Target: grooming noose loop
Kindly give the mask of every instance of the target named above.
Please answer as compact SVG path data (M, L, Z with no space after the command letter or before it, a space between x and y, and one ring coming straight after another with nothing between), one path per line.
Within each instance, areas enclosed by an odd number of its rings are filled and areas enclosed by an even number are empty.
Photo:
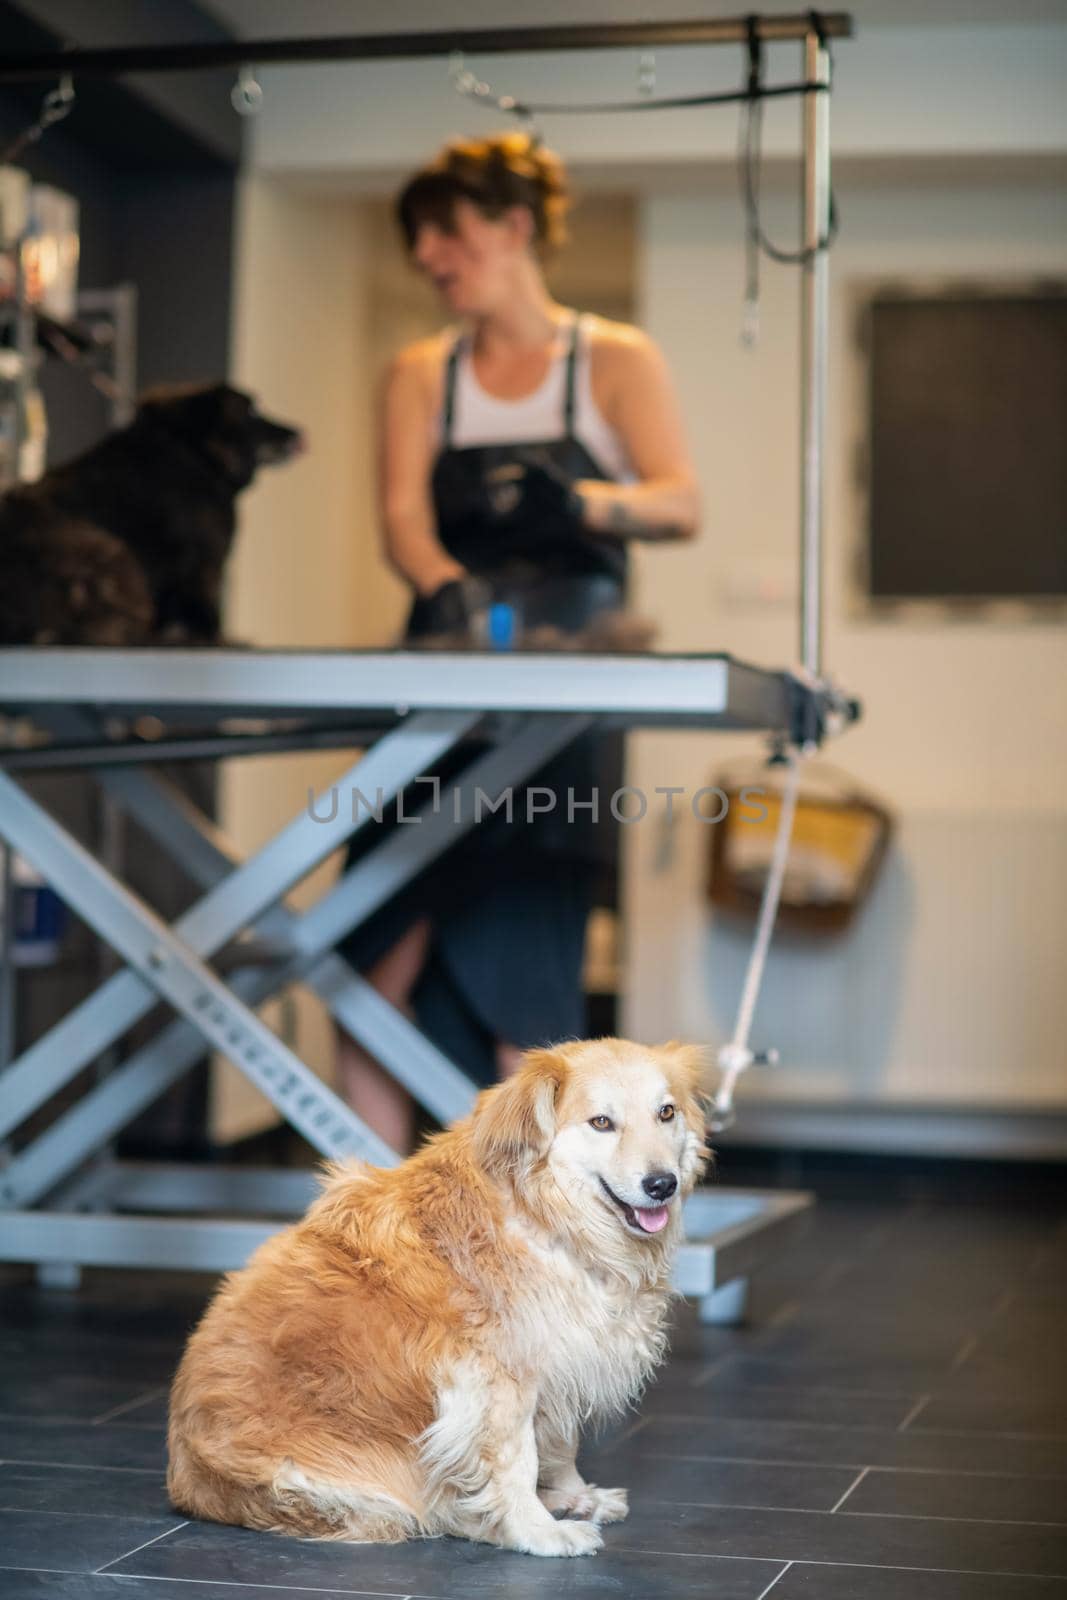
M748 1042L784 883L804 761L818 752L822 739L842 734L858 714L858 703L850 700L831 678L817 675L798 662L790 670L795 694L792 736L776 740L768 764L788 767L770 868L764 885L753 946L750 954L733 1037L718 1050L719 1085L710 1103L707 1125L709 1133L723 1132L736 1122L733 1100L738 1079L753 1064L776 1066L780 1056L775 1048L754 1052Z
M777 1050L753 1051L749 1043L751 1029L785 877L803 762L817 747L806 742L803 746L782 744L771 759L778 763L785 763L788 768L770 868L763 888L755 938L749 958L742 995L732 1039L719 1050L717 1060L721 1075L718 1087L711 1101L707 1122L709 1133L720 1133L732 1127L737 1118L733 1102L737 1081L751 1064L776 1065L779 1058Z

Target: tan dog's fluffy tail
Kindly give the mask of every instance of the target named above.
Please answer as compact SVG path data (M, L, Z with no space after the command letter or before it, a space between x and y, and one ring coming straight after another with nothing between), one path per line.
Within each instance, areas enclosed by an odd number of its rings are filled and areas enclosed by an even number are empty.
M212 1461L210 1447L194 1446L171 1430L167 1484L170 1499L177 1510L197 1518L267 1530L277 1530L319 1538L339 1535L339 1519L283 1492L277 1493L274 1486L276 1474L270 1463L250 1453L236 1460L232 1449L226 1452L225 1465Z
M192 1446L172 1431L167 1479L168 1494L176 1508L198 1518L312 1539L394 1543L409 1539L422 1531L415 1511L384 1492L311 1477L288 1458L278 1465L252 1452L237 1457L231 1448L226 1453L226 1471L210 1460L210 1449Z

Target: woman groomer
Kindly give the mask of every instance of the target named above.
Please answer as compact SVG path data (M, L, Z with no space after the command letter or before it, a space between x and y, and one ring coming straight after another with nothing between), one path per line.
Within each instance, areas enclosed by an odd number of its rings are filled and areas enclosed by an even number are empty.
M563 241L568 196L561 162L527 135L512 133L475 141L455 141L408 183L397 201L398 221L413 260L461 326L407 347L393 361L385 383L378 477L387 557L415 592L406 637L462 631L486 591L514 602L523 624L551 623L571 632L624 601L628 540L681 540L698 528L698 494L665 364L652 340L635 328L576 313L554 302L542 275L541 259ZM608 802L621 780L620 738L588 735L530 780L558 794L553 814L507 825L502 813L477 827L340 947L347 958L468 1072L486 1082L513 1070L524 1048L583 1033L582 952L592 887L615 838ZM339 1039L340 1086L351 1104L395 1149L409 1148L414 1114L409 1096L344 1032ZM567 820L566 788L579 802L599 787L601 820L580 809ZM351 864L367 845L358 833L348 855Z

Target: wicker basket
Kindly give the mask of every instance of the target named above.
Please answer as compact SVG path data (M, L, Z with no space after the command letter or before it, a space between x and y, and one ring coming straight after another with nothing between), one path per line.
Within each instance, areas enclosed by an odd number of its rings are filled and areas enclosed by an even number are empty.
M843 932L870 894L886 855L894 824L890 811L830 764L811 760L804 763L778 919L781 929L826 935ZM720 910L751 921L756 918L771 859L781 810L786 768L765 765L720 777L716 786L726 798L726 813L710 830L707 888L710 901Z

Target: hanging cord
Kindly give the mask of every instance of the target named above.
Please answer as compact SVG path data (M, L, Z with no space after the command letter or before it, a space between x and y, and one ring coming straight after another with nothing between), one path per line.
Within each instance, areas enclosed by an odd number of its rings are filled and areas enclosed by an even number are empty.
M495 110L529 120L539 115L560 114L606 114L692 108L711 105L743 103L754 98L749 89L677 97L649 98L633 101L605 102L525 102L512 95L500 94L464 67L462 52L453 54L450 72L456 92L490 106ZM802 94L828 92L830 85L817 82L800 81L793 83L759 87L755 94L760 100Z
M452 51L449 60L449 77L456 93L486 105L492 105L496 110L515 117L522 122L533 146L542 143L542 136L536 122L535 109L509 95L498 95L487 82L481 80L466 66L463 51Z
M742 1073L755 1062L774 1065L779 1058L776 1050L754 1053L748 1043L785 876L797 803L802 763L809 753L808 745L799 750L793 745L781 757L790 768L783 790L781 808L770 868L763 890L755 939L750 955L733 1037L717 1054L722 1077L710 1108L707 1127L713 1134L730 1128L736 1119L733 1103L735 1088Z
M63 75L58 86L45 94L37 119L22 131L0 155L0 166L14 163L27 147L38 142L48 129L66 118L73 108L76 98L72 78L68 75Z
M779 264L806 265L821 251L829 248L837 236L839 221L835 198L831 188L827 234L814 246L789 251L775 245L764 232L760 218L759 196L762 155L763 103L770 92L762 86L763 56L757 17L746 18L748 30L749 76L739 133L739 178L747 225L748 269L746 288L746 312L753 303L758 309L758 266L753 274L753 258L759 249ZM830 90L832 81L832 63L827 36L819 13L809 12L811 24L828 56L830 71L826 85L807 86ZM755 298L751 295L755 284Z
M828 234L814 246L789 251L774 244L763 230L760 214L760 188L762 161L763 104L767 99L831 91L832 66L827 35L821 14L814 10L809 13L810 24L828 55L830 70L827 83L805 81L771 86L763 82L763 43L758 15L746 16L748 71L746 85L742 90L677 97L647 97L652 79L647 56L639 62L639 87L646 92L646 99L618 102L526 102L507 94L500 94L466 67L462 52L454 52L450 59L449 73L457 93L523 121L534 144L542 140L535 118L551 114L592 114L691 108L734 103L741 104L737 163L745 220L745 291L741 340L748 348L755 345L759 336L760 253L781 264L806 266L820 250L828 249L837 235L839 224L835 195L830 190Z
M746 206L745 250L745 291L741 341L747 347L753 347L759 339L760 262L759 230L752 225L753 214L758 218L760 170L758 164L741 192L751 194L753 204ZM763 58L758 16L750 13L746 18L748 65L748 93L754 97L761 84ZM740 173L745 173L749 170L741 163L742 152L748 149L755 102L751 98L742 110L739 126L738 160Z

